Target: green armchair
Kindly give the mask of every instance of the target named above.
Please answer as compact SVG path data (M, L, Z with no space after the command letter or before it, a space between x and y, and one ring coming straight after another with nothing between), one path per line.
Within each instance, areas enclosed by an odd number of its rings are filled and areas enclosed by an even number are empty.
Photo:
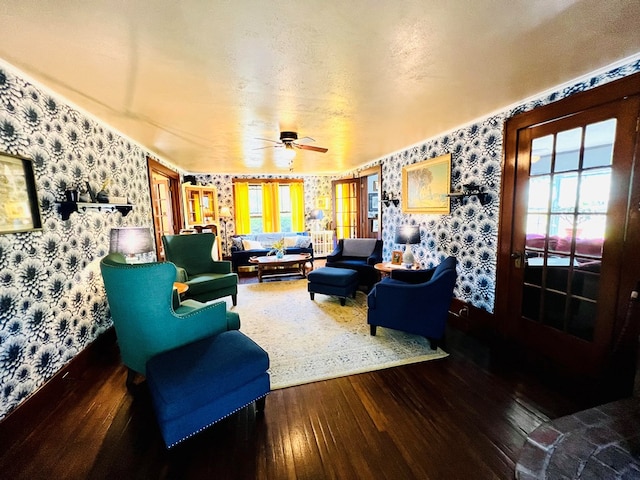
M168 262L128 265L120 253L112 253L102 259L100 265L112 319L115 329L122 360L129 370L127 378L127 387L132 388L136 373L146 375L147 361L155 355L228 330L239 330L240 320L236 312L227 311L226 303L222 301L205 305L192 300L187 300L181 304L174 293L173 284L176 278L176 267Z
M233 306L237 305L237 293L238 275L232 272L230 261L216 261L211 258L215 240L215 235L211 233L202 233L200 234L178 235L163 235L162 239L166 260L175 264L178 269L177 281L186 283L189 287L185 294L185 298L190 298L201 302L205 302L231 295Z

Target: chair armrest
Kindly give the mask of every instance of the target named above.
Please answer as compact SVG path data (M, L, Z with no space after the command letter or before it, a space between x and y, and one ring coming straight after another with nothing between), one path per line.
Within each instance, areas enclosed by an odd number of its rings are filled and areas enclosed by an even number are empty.
M165 325L163 334L172 339L179 339L179 343L182 345L204 338L208 336L215 335L228 330L227 311L227 307L224 301L206 304L202 304L202 307L198 308L194 301L190 303L187 301L184 307L179 307L180 313L176 312L173 314L176 318L176 322L169 322Z
M222 260L218 261L211 261L211 273L217 273L222 274L231 273L232 269L232 265L231 261Z
M375 254L373 254L367 258L367 264L370 265L374 265L378 263L382 263L382 257L374 253Z
M326 258L327 258L327 260L335 261L341 258L342 256L342 249L340 246L336 246L332 253L328 254Z
M189 279L186 269L179 267L176 266L177 271L176 280L178 282L187 282Z

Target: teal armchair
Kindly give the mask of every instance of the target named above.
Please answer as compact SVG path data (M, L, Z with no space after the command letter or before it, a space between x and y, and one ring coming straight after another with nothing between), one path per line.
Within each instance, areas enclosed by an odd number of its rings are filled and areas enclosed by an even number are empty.
M122 360L128 368L127 386L131 389L136 372L145 376L147 361L155 355L228 330L239 330L240 320L236 312L228 312L224 301L205 305L190 299L181 304L174 293L173 284L176 278L176 266L168 262L128 265L121 254L114 253L108 255L101 260L100 265L112 319L115 329Z
M237 305L237 293L238 275L232 272L230 261L216 261L211 258L215 240L215 235L211 233L202 233L200 234L178 235L163 235L162 239L166 260L175 264L178 269L176 280L187 284L189 288L185 294L186 298L190 298L201 302L205 302L231 295L233 306Z

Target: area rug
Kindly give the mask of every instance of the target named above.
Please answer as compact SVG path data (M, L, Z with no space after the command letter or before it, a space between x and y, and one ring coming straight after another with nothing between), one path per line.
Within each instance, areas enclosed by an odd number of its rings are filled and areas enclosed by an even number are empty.
M356 298L348 298L344 307L337 297L316 294L313 302L307 291L307 280L288 280L238 285L238 305L233 308L228 300L228 307L239 313L241 321L241 331L251 338L269 353L271 382L272 389L276 389L397 366L442 358L449 355L440 349L431 350L429 343L424 337L379 327L376 336L371 336L366 321L366 294L358 292Z

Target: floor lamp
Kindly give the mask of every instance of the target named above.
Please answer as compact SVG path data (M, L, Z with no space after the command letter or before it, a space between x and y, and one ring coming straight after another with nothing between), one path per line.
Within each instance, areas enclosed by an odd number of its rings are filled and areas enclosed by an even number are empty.
M226 233L226 227L227 219L231 218L232 216L231 212L229 207L223 206L220 210L220 217L223 223L223 227L224 249L224 256L228 255L227 249L228 239Z

